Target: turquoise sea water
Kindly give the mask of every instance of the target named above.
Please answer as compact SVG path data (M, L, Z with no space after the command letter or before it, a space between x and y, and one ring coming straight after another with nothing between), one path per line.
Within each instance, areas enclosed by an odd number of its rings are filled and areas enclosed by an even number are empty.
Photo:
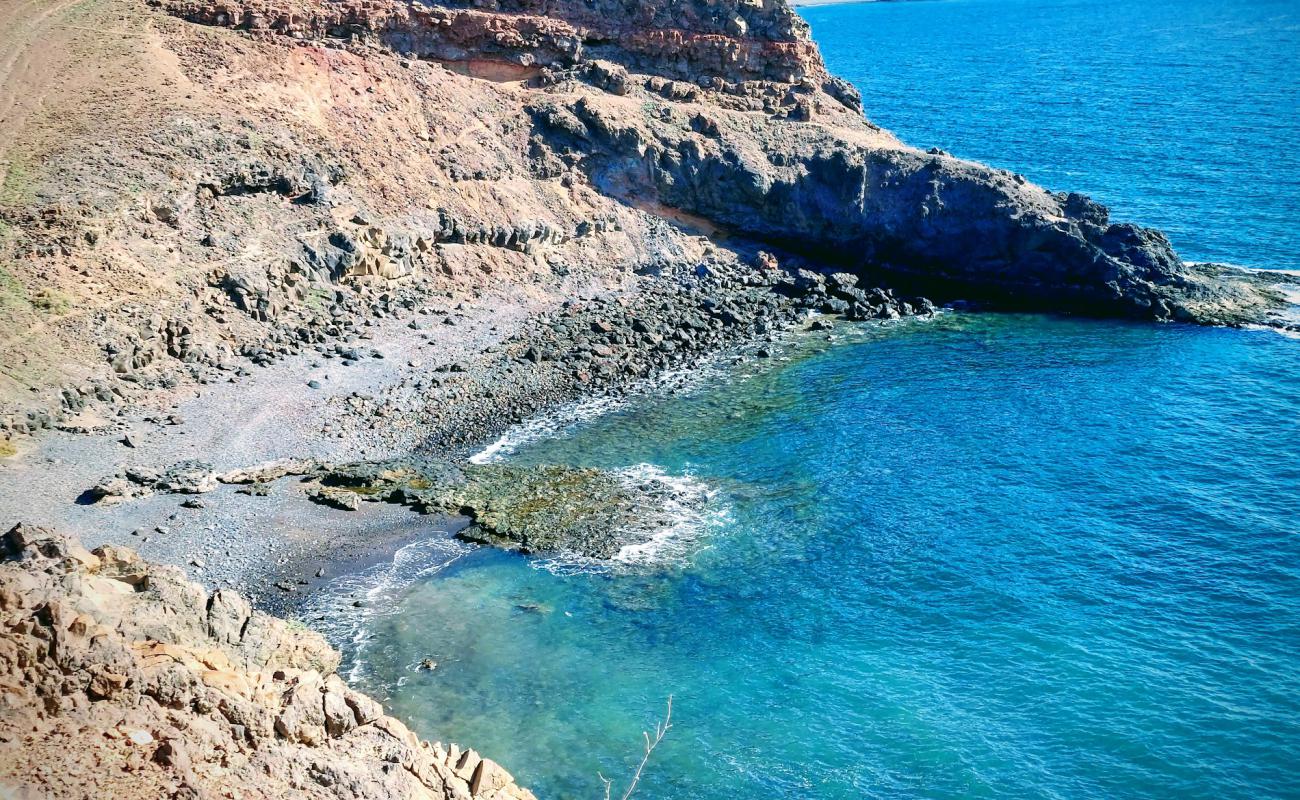
M1231 798L1297 797L1300 784L1300 342L1271 333L1037 316L946 314L932 321L793 337L775 360L733 367L685 394L654 394L523 444L508 459L658 470L713 492L706 516L683 525L650 562L607 569L535 561L437 539L409 548L381 584L366 576L372 601L347 647L350 672L428 737L472 743L546 798L601 798L600 772L622 783L639 758L640 736L674 695L673 728L649 766L636 798ZM1295 85L1297 3L1133 0L938 0L808 10L829 62L864 88L872 115L913 141L987 159L1054 186L1083 188L1142 222L1168 226L1188 257L1247 263L1295 263L1294 198L1273 195L1298 173L1261 175L1294 161L1294 109L1279 104ZM1221 120L1224 96L1259 94L1234 124L1269 155L1225 147L1134 165L1128 145L1174 137L1167 96L1178 95L1176 119ZM1071 85L1072 113L1036 88L1037 75L1092 71ZM1113 103L1147 97L1160 113ZM1096 135L1058 130L1067 116ZM1199 115L1178 104L1211 103Z

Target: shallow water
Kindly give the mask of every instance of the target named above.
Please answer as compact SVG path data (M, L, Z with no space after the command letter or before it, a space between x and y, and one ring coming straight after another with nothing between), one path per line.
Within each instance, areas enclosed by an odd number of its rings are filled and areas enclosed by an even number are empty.
M654 569L610 572L544 569L514 555L478 550L397 595L396 613L374 620L359 676L426 733L474 743L549 797L599 796L596 774L627 775L640 735L669 693L675 695L675 727L654 761L641 797L1061 796L1284 796L1294 789L1300 757L1300 466L1300 347L1276 334L1033 317L953 315L807 353L694 395L646 400L530 446L511 457L617 467L646 462L715 486L714 516L680 561ZM433 673L415 669L425 656L440 663Z
M600 773L622 781L635 767L642 735L674 695L674 727L652 762L637 798L1290 797L1300 783L1300 342L1271 333L1018 315L949 315L883 328L841 326L833 345L812 334L794 338L780 360L740 366L707 385L576 416L494 454L525 461L652 469L707 485L714 495L704 519L682 527L654 563L601 568L575 561L545 562L436 539L406 551L396 567L344 587L370 593L367 609L330 617L354 676L427 736L466 742L504 764L542 797L601 797ZM1007 165L1049 185L1088 190L1132 219L1169 228L1187 258L1295 266L1295 121L1274 114L1295 99L1296 3L1194 0L936 0L807 10L830 64L865 88L869 114L912 141ZM1214 136L1197 127L1192 142L1233 135L1222 146L1156 145L1224 115Z

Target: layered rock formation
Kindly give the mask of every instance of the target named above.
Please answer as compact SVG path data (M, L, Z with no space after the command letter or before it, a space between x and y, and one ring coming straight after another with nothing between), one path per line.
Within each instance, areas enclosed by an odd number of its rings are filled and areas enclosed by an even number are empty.
M1222 323L1251 320L1276 300L1249 278L1185 266L1160 232L1110 220L1107 209L1081 195L1049 193L1019 177L934 152L924 153L899 145L861 118L857 94L828 76L805 25L784 3L614 2L587 4L547 2L487 3L468 8L382 3L215 4L178 0L169 9L192 21L302 37L332 36L375 43L411 57L456 62L496 61L547 69L533 80L561 98L538 97L525 106L534 124L533 147L558 162L576 165L600 192L631 205L701 218L711 225L823 262L950 297L973 297L1026 308ZM635 112L613 98L630 96L678 101ZM577 81L603 91L572 93ZM663 77L688 81L688 87L673 86Z
M786 267L855 272L870 286L891 285L938 299L985 299L1005 306L1233 324L1264 321L1281 296L1249 274L1183 265L1158 232L1109 221L1105 209L1081 196L1048 193L1012 174L907 147L865 120L855 90L827 73L803 23L782 0L718 3L530 0L426 4L395 0L155 0L173 19L128 0L109 0L100 22L143 40L134 49L87 26L68 26L35 87L14 79L12 91L39 95L48 112L13 113L0 204L4 280L3 393L13 409L46 406L2 421L18 433L175 386L221 379L354 333L368 318L406 314L432 299L493 289L546 302L584 286L623 286L632 272L693 268L707 258L750 265L763 247ZM69 89L91 78L78 54L95 48L99 75L118 88L109 99ZM42 137L57 118L66 129L60 139ZM52 43L61 6L43 24Z
M789 84L831 81L809 36L807 26L786 3L685 0L575 3L550 0L492 0L485 2L399 3L371 0L338 3L265 1L212 3L201 0L179 0L167 6L171 12L195 22L256 32L268 31L300 38L373 39L381 47L416 58L458 62L499 61L527 68L567 68L604 59L641 73L674 78L719 88L755 80Z
M58 425L82 431L184 388L237 379L294 354L356 364L373 323L397 317L414 328L456 326L461 303L525 307L530 319L475 360L411 369L389 393L347 396L345 422L375 438L409 436L435 452L466 447L518 419L594 391L613 391L724 347L765 340L812 310L865 320L931 313L934 302L972 298L1003 307L1228 324L1269 323L1283 296L1253 273L1181 263L1160 233L1110 221L1105 209L1082 196L1049 192L1015 175L907 146L863 118L857 92L828 74L804 25L783 0L500 0L418 3L405 0L37 0L0 6L0 458L9 454L7 438ZM339 658L318 637L256 613L230 592L206 593L175 570L147 565L122 549L86 550L45 532L19 527L8 534L0 584L0 792L82 796L527 797L498 766L472 752L425 744L332 674ZM110 499L214 487L211 468L192 462L170 471L127 470L92 493ZM481 538L547 550L553 521L499 515L480 492L453 504L485 519ZM360 502L347 485L319 486L319 500L352 507ZM523 505L556 496L511 476ZM256 482L310 467L297 466L243 477ZM587 537L606 556L623 542ZM572 520L570 506L540 509Z
M245 599L225 589L209 594L177 569L145 563L129 550L105 546L90 553L75 542L44 530L19 525L4 535L0 580L0 795L18 797L361 798L532 799L500 766L470 750L424 742L372 700L350 688L334 673L340 658L319 635L252 610Z
M1267 323L1283 296L1253 273L1183 264L1158 232L1110 221L1104 208L1079 195L1050 193L1012 174L904 145L863 118L857 92L828 74L804 24L782 0L592 0L496 0L476 3L336 0L108 0L73 25L47 0L45 69L14 77L6 91L40 97L40 108L9 116L1 195L0 394L9 401L0 425L19 432L52 425L87 408L124 405L161 390L227 379L297 352L330 350L372 321L480 296L546 307L580 291L629 288L635 274L690 275L697 267L853 273L864 292L877 287L944 300L974 299L1005 307L1228 324ZM107 82L112 96L74 89Z

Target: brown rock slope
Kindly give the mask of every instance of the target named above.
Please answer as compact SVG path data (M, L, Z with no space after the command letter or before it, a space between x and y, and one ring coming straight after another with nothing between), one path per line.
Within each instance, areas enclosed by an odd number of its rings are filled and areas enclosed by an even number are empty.
M693 269L703 258L753 264L760 248L775 252L783 266L853 272L872 282L943 299L975 298L1015 307L1230 324L1265 321L1281 296L1245 272L1183 266L1160 233L1108 220L1105 209L1080 196L1050 193L1008 173L905 146L864 119L855 90L827 74L806 27L782 0L504 0L425 3L385 0L32 0L0 9L0 127L0 399L0 433L48 426L61 414L153 396L161 390L213 381L356 332L369 319L475 296L550 304L583 288L624 286L634 274Z
M89 553L75 542L43 530L18 525L4 536L0 580L0 796L87 798L292 798L532 799L499 765L471 751L423 742L369 698L348 688L334 672L340 658L319 635L252 610L242 597L225 590L209 594L175 568L145 564L132 551L105 546Z

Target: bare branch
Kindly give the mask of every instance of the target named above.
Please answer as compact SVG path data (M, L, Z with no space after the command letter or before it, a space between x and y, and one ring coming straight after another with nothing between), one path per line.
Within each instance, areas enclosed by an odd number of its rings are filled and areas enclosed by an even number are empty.
M667 701L666 713L664 719L656 723L654 739L652 739L649 732L643 731L644 743L644 754L621 800L629 800L633 793L654 750L661 742L671 727L672 705L673 698L671 694ZM610 800L611 781L599 775L605 786L605 800Z

